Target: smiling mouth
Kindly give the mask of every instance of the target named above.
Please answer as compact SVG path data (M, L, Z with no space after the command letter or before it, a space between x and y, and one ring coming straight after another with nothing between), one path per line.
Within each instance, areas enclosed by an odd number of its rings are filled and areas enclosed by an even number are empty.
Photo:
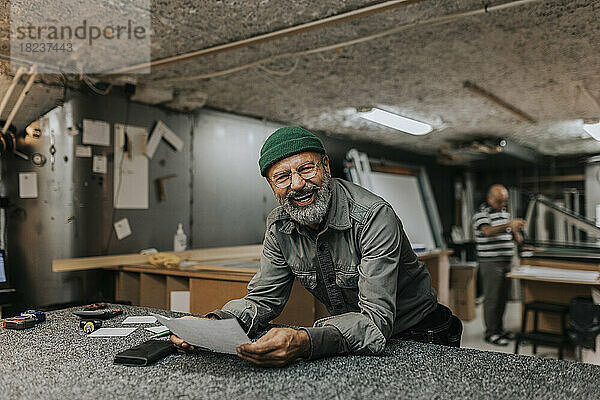
M292 198L292 199L297 206L305 206L313 202L316 192L312 192L308 194L303 196L296 196Z

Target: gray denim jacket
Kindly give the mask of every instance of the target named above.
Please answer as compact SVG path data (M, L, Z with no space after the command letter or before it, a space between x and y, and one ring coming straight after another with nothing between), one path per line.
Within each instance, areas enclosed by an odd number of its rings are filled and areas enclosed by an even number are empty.
M268 217L259 270L248 285L248 296L228 302L223 308L212 313L221 318L236 316L251 336L281 313L289 297L294 277L326 307L332 316L316 321L313 328L306 328L311 340L311 358L349 352L357 354L377 354L383 350L388 338L418 323L437 306L437 295L431 284L430 275L413 251L399 219L389 204L381 198L355 184L339 179L333 179L332 197L326 225L319 233L297 223L280 207L275 208Z

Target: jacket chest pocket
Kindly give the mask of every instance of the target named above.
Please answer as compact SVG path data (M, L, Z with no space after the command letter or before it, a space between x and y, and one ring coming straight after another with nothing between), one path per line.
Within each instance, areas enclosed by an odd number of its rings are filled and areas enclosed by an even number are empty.
M336 283L339 287L347 289L358 289L358 284L359 274L357 265L336 265L336 272L335 270L336 278Z
M313 269L312 266L290 266L297 280L307 289L314 289L317 285L317 275L316 270Z

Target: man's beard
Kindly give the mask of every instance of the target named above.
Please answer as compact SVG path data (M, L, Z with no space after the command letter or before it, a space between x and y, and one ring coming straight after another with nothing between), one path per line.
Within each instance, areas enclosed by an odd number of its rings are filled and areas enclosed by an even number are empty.
M285 198L278 198L280 203L293 220L303 225L315 225L320 224L327 213L332 193L332 180L330 174L324 170L324 175L323 182L321 187L309 182L308 181L301 190L297 191L290 190ZM298 206L293 203L293 199L305 196L316 192L315 198L311 204L304 206Z

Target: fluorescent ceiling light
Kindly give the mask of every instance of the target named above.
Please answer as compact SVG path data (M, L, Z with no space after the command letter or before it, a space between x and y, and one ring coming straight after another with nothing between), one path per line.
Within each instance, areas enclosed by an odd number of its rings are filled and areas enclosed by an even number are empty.
M592 124L583 123L583 129L591 136L595 139L595 140L600 141L600 122Z
M433 130L432 126L428 124L411 119L376 108L372 108L365 111L359 110L359 116L370 121L414 135L425 135Z

